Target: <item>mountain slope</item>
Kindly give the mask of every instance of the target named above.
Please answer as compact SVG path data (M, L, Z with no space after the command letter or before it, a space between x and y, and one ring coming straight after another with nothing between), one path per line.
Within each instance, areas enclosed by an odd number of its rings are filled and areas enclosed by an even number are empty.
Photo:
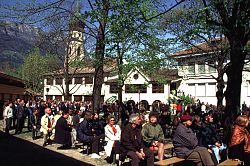
M14 70L18 68L23 62L25 56L31 48L35 47L39 42L39 30L36 28L23 24L18 24L13 22L9 22L5 21L6 22L0 22L0 70L3 71Z

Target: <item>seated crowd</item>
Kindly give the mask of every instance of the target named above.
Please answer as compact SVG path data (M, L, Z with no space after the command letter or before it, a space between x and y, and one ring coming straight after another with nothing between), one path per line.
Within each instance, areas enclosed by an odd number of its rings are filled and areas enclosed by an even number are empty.
M153 110L148 115L144 109L138 110L131 104L121 112L122 119L119 123L118 114L109 110L109 107L105 108L104 115L100 118L98 114L90 112L89 106L82 108L80 105L72 106L60 103L59 105L49 104L42 106L34 107L29 114L29 120L28 125L32 134L32 139L37 139L40 131L43 141L43 146L46 146L54 142L62 145L57 149L65 149L74 148L77 142L88 146L88 150L91 158L99 158L103 155L102 151L105 151L108 163L114 163L118 160L123 160L128 156L131 160L131 165L138 166L141 162L149 166L154 165L156 158L160 161L165 159L164 143L167 137L172 140L174 147L174 151L177 157L182 158L190 165L217 165L228 158L244 161L245 165L250 165L249 156L250 158L250 136L248 130L249 118L245 115L241 115L236 119L232 129L232 133L230 141L228 145L224 144L218 132L220 128L218 117L214 111L198 112L188 110L182 111L177 111L175 117L171 117L171 113L168 109L160 110ZM18 114L23 118L22 114L26 108L30 108L28 104L26 105L21 101L14 104L8 103L4 111L5 121L6 122L5 131L8 134L11 127L11 121L14 117L14 114ZM16 134L21 133L23 126L23 120L17 121L16 130ZM13 113L16 108L18 113Z

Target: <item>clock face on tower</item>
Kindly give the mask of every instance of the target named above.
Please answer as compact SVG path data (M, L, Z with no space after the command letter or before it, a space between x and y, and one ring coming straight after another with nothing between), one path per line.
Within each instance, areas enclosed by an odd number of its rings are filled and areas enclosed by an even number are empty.
M138 74L134 74L133 77L136 81L137 80L139 76Z

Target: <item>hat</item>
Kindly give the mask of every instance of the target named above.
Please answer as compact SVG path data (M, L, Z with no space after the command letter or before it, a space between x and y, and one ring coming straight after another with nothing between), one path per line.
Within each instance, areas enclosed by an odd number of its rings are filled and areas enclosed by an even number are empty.
M182 115L180 118L181 122L186 122L184 121L192 120L192 116L188 115Z

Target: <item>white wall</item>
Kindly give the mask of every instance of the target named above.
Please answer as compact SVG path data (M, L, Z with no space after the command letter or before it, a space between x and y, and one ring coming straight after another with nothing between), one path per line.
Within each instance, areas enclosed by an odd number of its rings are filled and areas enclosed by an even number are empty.
M123 88L123 101L132 100L136 102L138 102L142 100L147 100L149 104L151 104L156 100L160 100L165 103L166 103L169 96L169 84L165 85L164 86L164 93L152 93L152 86L149 84L147 88L147 93L125 93L125 85ZM74 85L74 78L72 81L73 84L69 86L70 92L71 93L73 93L73 96L76 95L80 95L84 96L85 95L92 95L93 89L93 85L91 84L85 84L84 79L82 84ZM133 70L135 71L130 72L127 79L125 80L125 84L148 84L146 83L150 80L149 79L137 70ZM46 99L46 95L62 95L62 89L60 85L55 85L55 79L54 81L54 85L46 85L46 78L44 81L44 99ZM104 101L113 96L116 96L118 99L118 94L110 93L110 86L105 84L103 84L101 94L104 95ZM117 78L117 76L113 76L115 77L104 78L105 81L112 79ZM134 79L134 74L138 74L138 79ZM47 94L46 88L50 88ZM72 96L72 100L75 100L74 99ZM64 86L64 82L63 80L63 84Z

